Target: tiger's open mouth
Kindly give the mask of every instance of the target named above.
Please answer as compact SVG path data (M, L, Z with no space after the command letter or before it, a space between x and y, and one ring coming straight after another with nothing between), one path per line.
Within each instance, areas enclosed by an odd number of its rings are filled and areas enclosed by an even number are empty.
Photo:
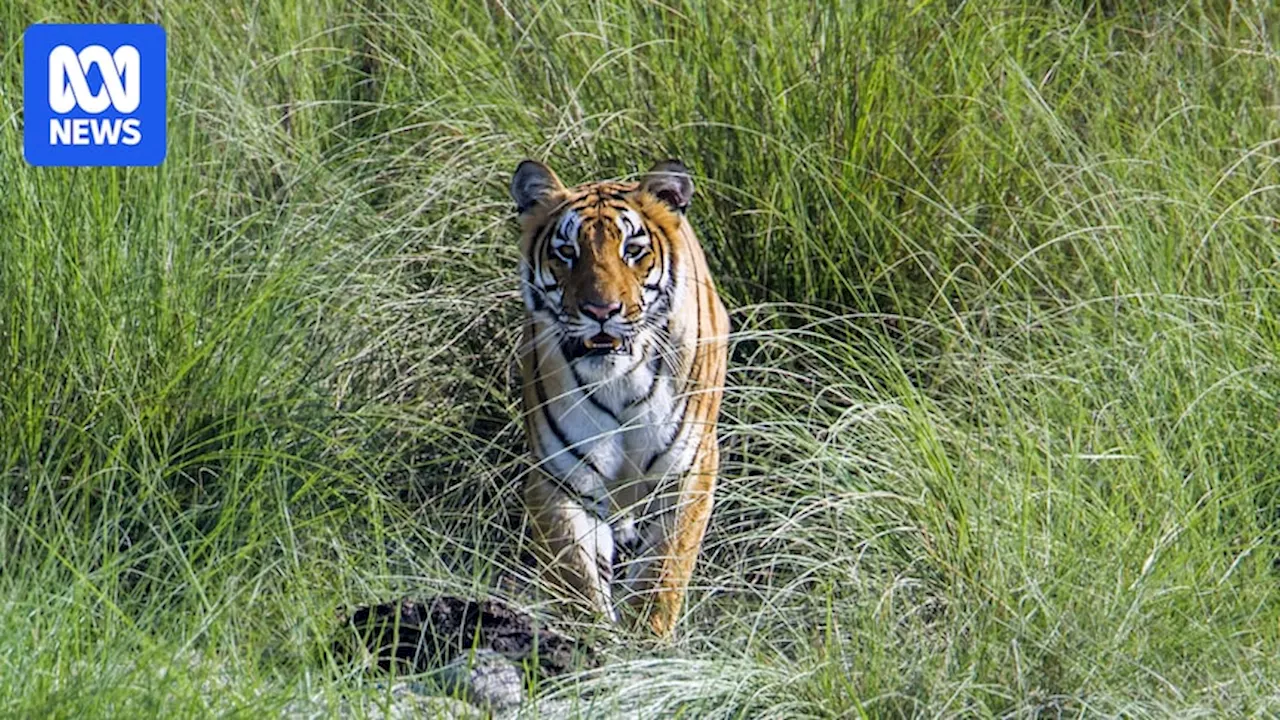
M621 338L603 332L574 343L564 349L571 359L582 357L600 357L614 355L628 355L631 351L631 340L627 338Z
M630 352L630 341L602 332L583 340L584 354L591 355L625 354Z

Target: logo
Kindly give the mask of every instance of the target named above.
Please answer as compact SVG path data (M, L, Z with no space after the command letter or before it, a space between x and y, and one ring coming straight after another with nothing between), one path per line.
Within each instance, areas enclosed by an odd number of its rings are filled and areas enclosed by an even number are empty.
M24 153L28 163L38 166L153 166L162 163L166 152L166 35L159 25L38 24L29 26L24 35Z

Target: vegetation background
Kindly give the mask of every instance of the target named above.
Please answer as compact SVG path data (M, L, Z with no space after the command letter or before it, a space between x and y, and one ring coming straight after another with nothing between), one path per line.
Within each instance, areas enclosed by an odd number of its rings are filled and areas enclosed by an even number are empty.
M411 594L497 591L526 605L518 486L525 467L511 369L519 318L509 173L525 155L547 160L567 182L636 174L661 157L679 156L694 170L698 193L691 211L736 326L722 435L726 458L716 515L678 640L661 646L637 635L611 647L606 665L550 692L578 699L584 717L1207 716L1280 714L1280 456L1280 171L1280 12L1269 2L863 0L858 2L416 0L124 1L8 0L0 10L0 691L5 714L35 717L378 714L390 695L327 651L341 608ZM21 32L32 22L161 22L169 34L169 159L158 169L31 169L21 158Z

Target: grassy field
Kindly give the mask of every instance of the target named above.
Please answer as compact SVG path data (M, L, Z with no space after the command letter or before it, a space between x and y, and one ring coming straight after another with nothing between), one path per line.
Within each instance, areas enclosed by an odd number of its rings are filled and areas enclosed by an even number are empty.
M527 605L518 489L525 467L511 367L520 317L509 174L526 155L547 160L567 182L634 174L667 155L683 158L700 189L691 211L736 327L721 436L726 458L718 504L684 622L671 645L622 636L602 669L545 692L581 699L584 717L1213 716L1280 715L1280 15L1268 2L1002 2L694 3L380 0L108 2L9 0L0 12L0 713L32 717L378 714L389 694L328 650L342 608L408 594L492 591ZM21 33L29 22L160 21L169 36L170 152L160 169L30 169L21 158Z

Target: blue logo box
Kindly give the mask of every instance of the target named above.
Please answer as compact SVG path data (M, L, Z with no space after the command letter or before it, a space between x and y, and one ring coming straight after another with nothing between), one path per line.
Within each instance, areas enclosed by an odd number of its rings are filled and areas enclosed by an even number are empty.
M28 27L24 35L24 156L33 166L156 166L164 160L167 146L166 109L167 40L164 28L155 24L36 24Z

